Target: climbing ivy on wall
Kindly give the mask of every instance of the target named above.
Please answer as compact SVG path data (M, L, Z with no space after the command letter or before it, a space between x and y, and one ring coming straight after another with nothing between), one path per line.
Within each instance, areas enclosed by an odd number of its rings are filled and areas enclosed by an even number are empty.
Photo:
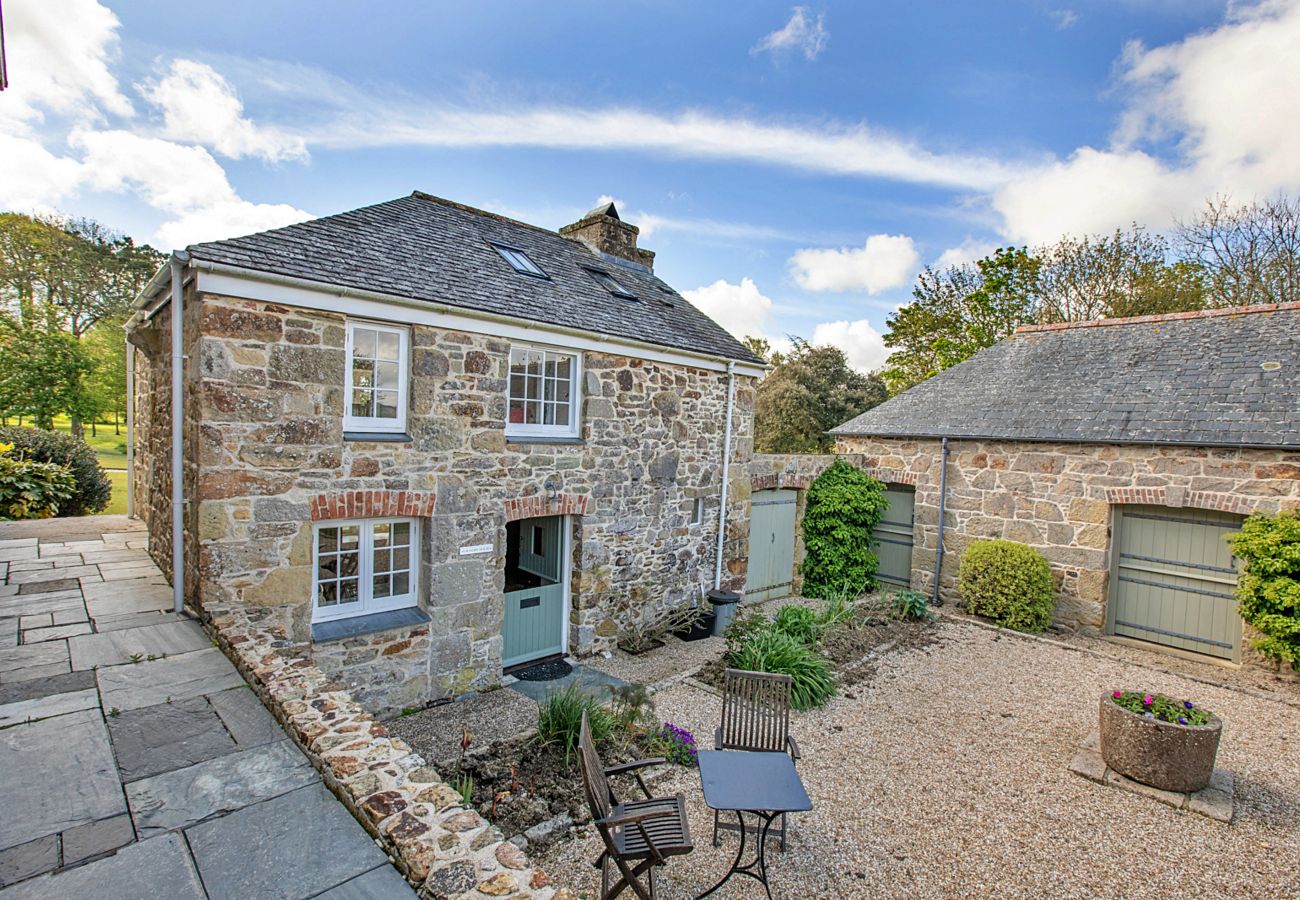
M1239 579L1237 593L1239 610L1244 620L1262 634L1252 642L1255 649L1267 656L1289 664L1300 671L1300 510L1272 515L1255 515L1245 521L1241 531L1228 537L1233 554L1245 561L1245 572Z
M872 548L877 545L871 534L888 507L883 484L841 459L837 460L810 485L803 522L803 536L806 553L802 568L804 579L803 594L812 597L825 597L829 591L843 589L864 590L876 588L875 573L880 562Z

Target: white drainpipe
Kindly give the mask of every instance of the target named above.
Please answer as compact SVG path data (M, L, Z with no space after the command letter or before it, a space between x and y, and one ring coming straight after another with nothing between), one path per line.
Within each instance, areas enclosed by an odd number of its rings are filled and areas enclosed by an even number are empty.
M732 423L734 403L734 392L735 362L728 360L727 365L727 402L723 451L722 478L715 566L714 589L720 589L721 585L729 487L729 473L732 433Z
M135 390L134 367L134 347L128 339L125 348L126 382L126 414L127 436L126 464L127 472L127 517L135 517L134 476L134 394Z
M184 366L183 343L183 298L185 265L189 257L188 253L179 250L171 257L171 389L172 561L173 595L174 611L179 614L184 611L184 502L183 479L183 386Z

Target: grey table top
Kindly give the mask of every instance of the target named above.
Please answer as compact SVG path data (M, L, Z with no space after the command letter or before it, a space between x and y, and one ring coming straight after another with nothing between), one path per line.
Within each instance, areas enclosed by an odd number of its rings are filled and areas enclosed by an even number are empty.
M791 758L783 752L764 752L701 750L697 755L705 800L708 806L716 810L795 812L811 810L812 805Z

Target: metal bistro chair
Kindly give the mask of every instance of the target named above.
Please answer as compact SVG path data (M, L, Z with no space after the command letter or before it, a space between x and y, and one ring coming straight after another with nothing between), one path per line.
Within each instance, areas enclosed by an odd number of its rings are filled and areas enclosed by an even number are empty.
M727 669L724 674L723 701L721 724L715 732L715 750L730 750L788 752L796 764L801 757L798 745L789 732L792 678L788 675ZM740 825L719 821L719 812L714 811L713 845L719 846L718 829L739 831ZM786 816L782 813L780 828L771 830L770 835L779 837L782 851L786 850Z
M601 837L605 848L594 865L602 871L601 900L612 900L628 887L643 900L655 900L655 866L665 864L668 857L689 854L693 849L682 795L655 798L651 796L637 769L664 762L663 758L651 758L606 768L601 761L590 732L587 715L583 713L579 743L581 768L585 791L595 826ZM646 796L646 800L620 803L608 783L608 776L632 772ZM612 860L620 876L611 889L608 884L609 864Z

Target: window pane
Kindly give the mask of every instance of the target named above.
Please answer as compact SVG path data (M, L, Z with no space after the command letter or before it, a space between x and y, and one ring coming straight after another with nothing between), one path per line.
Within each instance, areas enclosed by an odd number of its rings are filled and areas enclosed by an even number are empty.
M338 529L333 527L319 529L318 535L318 545L319 551L323 553L335 551L338 546Z
M377 336L378 340L378 347L377 358L382 360L395 361L399 360L399 349L400 339L398 334L393 332L378 332Z
M525 417L524 402L521 400L511 400L509 404L508 421L515 424L522 423Z
M555 398L557 401L567 403L570 399L570 382L567 380L563 380L556 383L556 393Z
M358 580L354 578L346 580L340 582L340 603L349 603L358 602L359 598L358 587Z
M405 573L400 573L393 576L392 585L392 592L393 596L401 596L410 592L410 584L409 575Z
M410 522L397 522L392 524L392 542L395 544L401 544L405 545L410 543Z
M524 397L526 379L524 375L516 373L512 367L512 372L509 384L509 397L513 399Z
M546 403L543 407L543 424L548 425L555 425L555 405L552 403Z
M359 548L361 525L348 525L341 528L342 545L345 550L354 550Z
M556 386L557 382L553 379L546 379L543 384L544 390L543 399L550 401L554 401L556 397Z
M396 390L398 383L398 365L394 362L380 362L375 365L374 383L376 387L387 389Z
M404 571L409 569L410 565L410 553L409 548L401 547L392 551L392 568L396 571Z
M323 582L318 587L318 605L323 607L336 605L338 596L336 583L331 582Z
M372 529L374 544L377 546L387 545L389 538L391 523L386 521L373 523Z
M565 403L555 405L555 424L559 426L569 426L569 404Z
M373 567L373 571L377 573L385 573L390 571L392 559L391 551L387 550L377 550L374 555Z
M374 358L376 354L377 332L372 329L359 327L354 329L353 336L353 347L354 357Z
M371 408L372 396L369 391L362 389L354 389L352 393L352 415L358 417L367 417L371 416Z
M535 377L540 377L542 369L541 356L542 355L530 352L527 356L527 361L526 370L529 375Z
M390 576L386 575L377 575L373 577L373 597L377 599L391 596L391 581Z
M529 424L538 424L540 421L540 401L531 400L526 403L526 414L525 421Z
M546 359L544 367L545 374L547 378L553 379L557 377L556 360L552 355Z
M539 398L540 394L541 378L531 377L527 379L525 396L530 400L534 400Z
M558 357L556 371L557 376L566 382L570 380L571 374L571 368L572 358L567 356Z
M376 405L374 415L377 418L390 419L397 419L397 391L375 391L375 398Z
M336 556L330 555L323 555L319 558L318 569L318 578L321 580L329 580L335 578L338 572L338 560Z

